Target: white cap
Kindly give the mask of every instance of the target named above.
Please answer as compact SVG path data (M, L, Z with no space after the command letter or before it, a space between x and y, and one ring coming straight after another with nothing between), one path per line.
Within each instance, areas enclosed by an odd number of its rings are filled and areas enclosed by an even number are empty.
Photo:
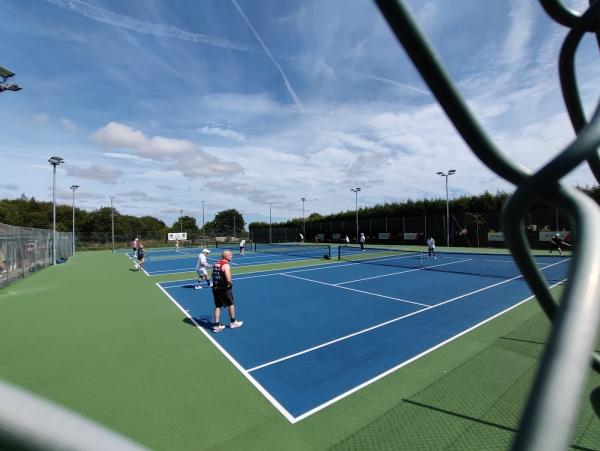
M205 248L202 250L202 253L210 253L211 251Z

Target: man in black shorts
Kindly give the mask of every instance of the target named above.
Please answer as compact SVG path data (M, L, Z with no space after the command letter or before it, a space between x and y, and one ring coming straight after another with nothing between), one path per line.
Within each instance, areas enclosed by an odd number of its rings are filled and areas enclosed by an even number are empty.
M213 278L213 295L215 307L214 315L215 319L213 327L213 332L218 333L225 329L224 325L220 323L221 308L228 307L230 319L230 328L237 328L243 326L243 321L236 321L235 316L235 308L232 287L232 278L230 264L232 257L232 253L229 249L222 252L222 259L213 264L212 280Z

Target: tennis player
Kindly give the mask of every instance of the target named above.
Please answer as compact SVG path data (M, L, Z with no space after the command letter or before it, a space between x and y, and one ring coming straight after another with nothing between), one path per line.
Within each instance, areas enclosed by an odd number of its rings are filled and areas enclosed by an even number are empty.
M360 246L362 251L365 251L364 245L365 245L366 238L364 234L365 233L361 233L359 239Z
M179 251L179 240L176 240L175 245L175 252L178 253Z
M246 242L245 239L241 239L240 243L239 244L240 252L239 252L242 257L245 253L245 246Z
M435 252L435 240L431 235L427 240L428 256L429 258L434 257L432 258L437 259Z
M143 269L145 253L144 245L140 243L138 248L137 251L137 266L136 266L138 271Z
M304 244L304 235L301 233L299 233L299 239L301 244Z
M348 246L350 244L350 240L347 234L345 237L344 244L345 242L345 246Z
M198 276L197 281L194 287L195 290L198 290L202 288L201 283L204 278L209 288L213 286L208 276L207 270L208 264L207 257L210 252L211 251L205 248L201 252L198 256L197 260L196 271Z
M225 329L224 325L220 323L221 308L228 307L230 319L230 328L237 328L243 326L243 321L237 321L235 318L235 308L232 287L232 277L230 265L233 256L230 250L223 251L221 260L213 264L213 271L212 273L213 285L212 289L215 307L214 315L215 319L213 326L213 332L218 333Z
M550 240L550 254L551 254L553 250L558 250L560 256L562 256L562 250L561 246L564 246L571 247L571 245L563 241L559 233L555 233L557 234Z

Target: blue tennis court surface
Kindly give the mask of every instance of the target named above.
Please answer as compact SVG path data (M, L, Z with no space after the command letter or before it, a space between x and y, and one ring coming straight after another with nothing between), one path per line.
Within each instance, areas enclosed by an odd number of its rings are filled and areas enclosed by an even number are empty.
M186 315L188 323L199 328L269 400L289 421L296 422L348 395L518 304L531 296L529 288L516 269L511 257L469 254L448 254L428 263L426 268L410 267L412 263L400 259L405 257L382 256L379 261L351 262L234 276L234 290L238 319L245 321L242 328L214 334L210 329L214 306L210 289L193 290L193 280L157 284ZM551 285L566 279L569 258L537 257L537 263ZM227 312L223 312L223 319L228 320Z
M197 258L202 248L193 249L191 248L180 249L177 253L174 249L149 250L144 265L144 270L148 276L194 271L196 267ZM232 262L232 267L291 262L295 262L310 259L314 262L314 255L296 255L274 254L246 251L244 256L238 254L238 250L232 247L234 254L234 259ZM208 260L211 264L220 258L220 254L226 248L209 247L210 252ZM128 253L129 258L132 258L131 253Z

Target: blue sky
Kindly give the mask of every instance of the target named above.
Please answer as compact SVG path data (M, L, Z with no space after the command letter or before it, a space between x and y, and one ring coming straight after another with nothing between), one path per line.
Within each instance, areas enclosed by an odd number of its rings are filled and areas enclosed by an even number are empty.
M0 197L16 197L23 193L43 200L51 200L51 171L46 161L50 155L60 155L67 161L58 171L58 196L68 203L72 184L82 185L77 194L78 204L88 210L107 205L112 194L119 212L157 216L170 224L181 210L200 219L202 199L206 202L206 219L225 208L237 208L250 220L268 220L268 202L272 200L274 220L302 216L301 197L305 197L307 212L325 213L354 208L353 186L361 186L360 205L444 195L444 184L436 171L457 168L457 174L450 179L451 196L512 188L484 167L463 144L370 1L312 0L127 0L0 0L0 39L3 43L0 64L12 70L23 91L0 94ZM560 93L556 64L565 30L548 19L537 2L517 0L414 0L407 2L478 117L500 147L515 160L535 170L573 138ZM598 67L593 65L598 51L594 39L585 39L578 55L578 78L589 109L597 99ZM594 184L588 168L580 167L567 178L570 184ZM584 0L564 2L580 11L588 2Z

